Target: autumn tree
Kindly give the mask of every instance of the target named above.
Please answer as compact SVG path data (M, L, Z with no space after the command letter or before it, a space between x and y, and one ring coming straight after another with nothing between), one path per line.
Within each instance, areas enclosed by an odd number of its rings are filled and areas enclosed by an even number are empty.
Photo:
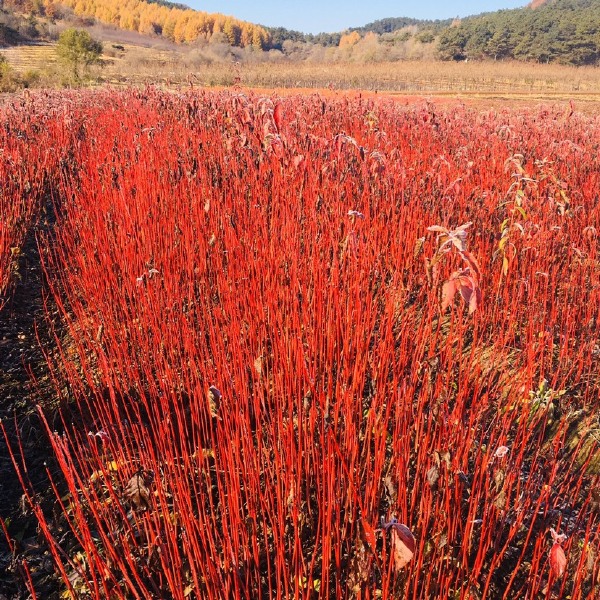
M182 5L152 2L141 0L60 0L60 4L72 8L76 15L92 17L103 22L119 26L125 29L147 34L156 34L177 42L193 43L199 38L209 40L214 33L224 32L230 45L243 47L251 45L265 50L270 44L270 35L264 27L243 21L217 13L211 14L186 8ZM10 1L45 2L47 6L58 0L12 0Z
M340 39L339 46L341 48L349 48L357 44L361 40L361 36L357 31L353 31L353 32L342 35Z
M229 45L236 46L240 45L241 37L241 29L232 19L228 19L225 23L223 30L229 41Z
M57 51L59 58L70 70L75 80L79 81L82 73L87 71L89 67L100 62L100 57L102 53L102 44L98 41L92 38L87 31L70 28L61 33L57 46Z

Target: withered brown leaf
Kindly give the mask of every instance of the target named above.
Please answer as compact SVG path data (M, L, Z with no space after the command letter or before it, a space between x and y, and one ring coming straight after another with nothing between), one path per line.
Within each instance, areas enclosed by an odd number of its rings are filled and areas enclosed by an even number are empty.
M394 566L396 570L400 570L410 562L414 555L416 543L414 536L407 526L396 522L391 528L391 542L393 554Z
M439 478L439 472L438 467L434 465L427 471L426 475L427 481L430 487L433 488L435 487Z
M149 486L153 483L154 477L154 473L151 471L146 471L142 470L135 474L133 476L128 482L124 491L124 495L136 510L144 510L149 507L150 493Z
M208 390L208 395L209 409L212 417L216 418L218 415L219 408L222 395L219 389L214 386L210 386Z

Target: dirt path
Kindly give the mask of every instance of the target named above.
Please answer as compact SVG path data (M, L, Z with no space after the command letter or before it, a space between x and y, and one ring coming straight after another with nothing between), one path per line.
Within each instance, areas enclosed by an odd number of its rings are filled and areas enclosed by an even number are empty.
M36 327L44 344L49 342L44 328L43 307L43 276L36 239L36 227L32 227L26 240L19 258L18 270L15 274L13 293L8 303L0 313L0 417L8 433L12 447L16 449L19 436L21 440L24 458L32 484L43 503L44 492L48 487L46 464L52 466L51 452L34 409L41 399L32 382L32 375L43 384L46 379L44 357L36 333ZM0 435L0 518L5 521L16 553L12 551L0 532L0 600L19 600L31 597L24 584L21 564L24 558L28 561L38 597L51 600L58 597L52 562L38 533L36 521L21 500L23 492L10 458L4 436Z

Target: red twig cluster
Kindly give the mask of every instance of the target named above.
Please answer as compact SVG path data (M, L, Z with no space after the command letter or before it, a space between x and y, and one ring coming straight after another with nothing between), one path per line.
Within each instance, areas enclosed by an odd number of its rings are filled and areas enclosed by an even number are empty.
M68 404L60 434L47 427L69 494L57 491L58 523L39 509L37 514L64 583L73 597L116 598L533 598L537 593L583 599L598 594L598 407L599 227L597 119L542 109L480 112L462 107L405 107L394 101L342 97L325 101L317 95L277 99L232 92L170 94L149 91L83 93L71 112L63 159L53 187L58 221L53 235L41 240L47 278L63 319L48 359L57 395ZM569 535L554 553L549 568L549 528ZM469 307L451 301L458 291ZM69 546L58 531L71 531Z

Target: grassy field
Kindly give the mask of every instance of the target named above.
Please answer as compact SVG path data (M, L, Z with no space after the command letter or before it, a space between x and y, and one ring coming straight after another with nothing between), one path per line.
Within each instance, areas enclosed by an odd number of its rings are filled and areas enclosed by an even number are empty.
M164 48L158 49L130 43L106 42L105 46L104 65L96 74L100 81L115 85L143 85L149 83L158 83L168 87L186 85L213 87L226 87L238 84L244 87L277 89L358 89L366 91L424 95L435 94L455 96L534 100L539 99L577 99L584 102L596 102L600 96L600 70L593 68L580 68L557 65L539 65L499 62L495 63L422 61L409 61L389 63L335 63L293 62L281 60L236 63L226 60L209 62L197 49L189 48L174 49ZM51 86L56 82L56 55L53 44L26 45L2 50L10 65L19 73L35 70L39 71L45 84Z
M29 70L45 70L50 66L55 64L57 59L55 52L55 45L47 43L34 44L9 47L1 50L1 54L5 57L10 65L19 73L23 73Z

